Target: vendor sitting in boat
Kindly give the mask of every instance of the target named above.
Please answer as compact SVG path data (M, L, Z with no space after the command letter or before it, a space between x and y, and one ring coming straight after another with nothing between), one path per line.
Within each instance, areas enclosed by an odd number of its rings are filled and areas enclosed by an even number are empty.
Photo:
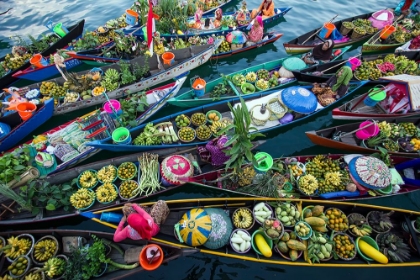
M216 28L220 27L223 15L222 10L221 8L217 8L215 12L215 18L213 24L215 28Z
M319 62L326 63L324 62L329 62L331 60L334 46L334 41L329 39L330 40L327 40L323 43L318 45L312 49L312 52L307 53L302 56L302 61L303 59L306 64L318 64Z
M327 86L331 88L331 89L335 95L336 99L343 97L347 92L349 87L349 83L353 76L353 73L351 68L347 66L343 66L337 71L335 75L330 78L326 83Z
M247 40L246 45L249 46L253 45L262 40L263 36L263 23L262 18L261 16L257 16L257 18L255 19L250 31L247 36Z
M405 17L417 14L418 13L418 9L420 9L420 5L418 4L416 0L402 0L393 11L395 15L400 16L402 16L401 15Z
M251 14L251 18L253 19L259 15L262 16L263 20L269 17L271 17L275 15L274 4L273 0L263 0L263 1L258 9L254 9Z
M194 19L195 21L194 28L196 29L200 29L202 24L201 25L201 20L203 13L204 6L203 2L201 2L199 1L197 5L197 9L195 13Z

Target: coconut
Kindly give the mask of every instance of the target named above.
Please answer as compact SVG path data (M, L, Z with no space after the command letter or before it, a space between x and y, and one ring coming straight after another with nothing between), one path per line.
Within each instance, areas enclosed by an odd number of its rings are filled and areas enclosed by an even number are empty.
M353 183L348 183L346 187L347 191L351 192L355 192L357 190L357 186Z

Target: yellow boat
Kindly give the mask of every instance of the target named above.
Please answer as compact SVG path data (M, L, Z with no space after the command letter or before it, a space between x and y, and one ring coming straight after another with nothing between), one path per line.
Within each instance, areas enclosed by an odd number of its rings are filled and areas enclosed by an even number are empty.
M273 240L273 250L265 256L254 251L261 247L254 240L255 231L260 230L262 226L254 221L248 231L250 237L252 233L252 247L247 253L239 253L234 250L231 244L232 240L219 249L213 250L200 246L196 247L201 253L256 262L272 264L302 266L361 268L420 266L419 245L419 236L416 236L416 231L412 224L420 216L420 212L411 211L402 209L355 203L329 201L297 199L287 199L239 197L241 198L224 198L190 199L166 201L171 212L157 235L152 238L153 241L171 245L192 248L184 242L180 244L175 233L174 226L186 217L185 213L190 210L200 208L205 210L211 208L220 208L228 212L230 219L236 209L246 207L252 211L263 202L271 211L274 215L283 221L281 212L276 208L291 204L299 213L299 217L294 221L300 225L302 220L313 222L313 219L305 219L304 216L314 215L313 217L322 218L326 223L324 227L328 230L323 236L333 247L330 258L325 257L319 262L313 262L313 248L310 254L308 248L320 241L315 237L321 234L313 229L310 239L305 240L297 238L306 247L295 261L286 259L287 253L280 254L278 243L287 235L280 235L281 240ZM379 245L375 253L382 251L389 261L386 265L375 261L367 261L368 257L364 259L360 253L366 251L361 249L359 245L361 238L372 246ZM122 214L121 207L108 209L94 212L86 212L82 214L101 224L115 229L118 225L99 220L102 213L111 212ZM341 257L348 257L346 259L334 256L336 252L340 252L336 235L347 235L352 244L346 253L341 253ZM370 241L365 237L359 237L355 230L351 226L354 222L359 230L360 220L371 228ZM332 231L331 227L338 227L338 223L334 224L332 215L336 210L345 215L343 228L335 228L339 231ZM393 227L384 233L379 233L379 228L388 228L379 226L378 214L383 222L389 216ZM389 252L392 245L386 245L385 238L393 243L398 243L398 254L404 262L397 262L395 258L395 251ZM283 226L283 231L293 232L297 232L292 223L290 227ZM268 234L262 233L265 240L269 244ZM152 206L153 202L139 204L143 206ZM316 211L314 206L323 206ZM237 225L233 223L233 230ZM365 219L359 220L359 216ZM405 255L407 252L410 256Z

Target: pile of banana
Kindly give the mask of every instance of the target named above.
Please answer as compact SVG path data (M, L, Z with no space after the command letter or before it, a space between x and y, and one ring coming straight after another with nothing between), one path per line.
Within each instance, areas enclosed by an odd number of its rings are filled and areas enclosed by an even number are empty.
M115 187L112 183L106 183L97 188L96 193L97 200L101 203L108 203L114 201L117 197L118 194Z
M95 187L98 182L97 173L91 170L85 170L80 176L78 182L80 187L83 188L89 189Z
M349 227L352 233L353 233L358 236L367 236L371 234L372 232L372 228L368 225L365 224L360 227L359 227L355 225L350 225Z
M108 165L103 167L98 171L97 176L100 182L105 183L110 183L114 181L116 179L117 175L117 169L116 167L112 165Z
M34 247L34 257L35 261L42 262L44 262L51 258L55 255L57 248L57 243L52 239L44 239L37 242Z
M233 223L236 228L245 229L250 228L253 222L253 218L251 210L247 208L243 207L244 208L238 208L233 214Z
M42 271L41 272L39 267L38 269L32 271L25 275L25 276L24 280L43 280L45 277ZM3 280L1 277L0 280Z
M49 259L44 265L43 269L46 271L46 275L50 278L61 275L63 274L66 266L66 262L64 259L56 257Z
M18 238L13 236L7 239L7 245L5 245L2 249L2 250L8 258L12 259L16 259L17 257L22 255L26 255L30 249L32 245L32 241L30 239L26 238Z
M85 208L89 206L94 203L95 197L95 192L92 191L85 188L82 188L77 191L71 195L70 200L70 204L77 209L81 209Z

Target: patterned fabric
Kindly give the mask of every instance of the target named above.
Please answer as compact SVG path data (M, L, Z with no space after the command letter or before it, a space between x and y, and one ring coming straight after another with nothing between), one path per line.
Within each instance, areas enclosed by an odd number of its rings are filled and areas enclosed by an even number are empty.
M207 241L203 246L210 249L217 249L221 248L226 245L229 241L229 239L233 229L233 226L230 218L223 209L217 208L207 208L206 211L210 217L212 224L212 228L211 232Z
M183 241L187 244L191 246L196 246L203 245L208 240L210 233L212 229L212 222L209 216L205 210L199 208L195 208L188 211L184 214L179 222L180 234Z
M379 188L384 188L389 186L391 182L391 174L389 169L384 162L374 157L363 156L357 159L355 163L356 171L359 176L363 182L372 186Z
M254 24L248 34L248 37L249 41L254 42L258 42L262 39L263 35L263 27L261 26L257 27L256 28Z
M208 162L211 162L212 165L217 166L223 165L226 161L230 159L231 158L222 151L230 148L224 147L224 146L227 141L228 141L228 137L224 135L223 135L208 142L205 147L198 147L198 152L201 159Z

